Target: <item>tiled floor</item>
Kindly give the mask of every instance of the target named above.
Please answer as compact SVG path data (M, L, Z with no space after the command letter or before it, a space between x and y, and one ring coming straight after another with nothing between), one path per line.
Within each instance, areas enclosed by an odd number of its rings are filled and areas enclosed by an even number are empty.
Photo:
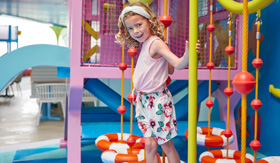
M31 92L31 87L30 78L28 75L27 77L23 77L21 82L19 83L22 91L17 90L15 84L13 87L14 93L14 97L10 99L1 97L0 100L0 151L10 150L15 149L21 148L26 144L28 147L28 143L41 144L37 142L41 142L45 145L52 144L55 142L58 143L60 138L61 140L64 135L64 121L48 121L40 122L39 126L36 126L36 122L39 111L38 105L35 98L30 98ZM59 104L56 108L52 108L52 115L63 115Z

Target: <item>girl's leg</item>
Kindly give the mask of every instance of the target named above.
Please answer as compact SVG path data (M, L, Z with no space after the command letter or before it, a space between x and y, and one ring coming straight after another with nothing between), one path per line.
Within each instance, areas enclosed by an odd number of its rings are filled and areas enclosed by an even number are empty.
M174 146L172 139L167 142L161 145L162 148L166 154L168 159L168 163L180 163L180 159L178 154Z
M158 145L154 137L145 137L145 141L146 157L146 163L158 163L157 151Z

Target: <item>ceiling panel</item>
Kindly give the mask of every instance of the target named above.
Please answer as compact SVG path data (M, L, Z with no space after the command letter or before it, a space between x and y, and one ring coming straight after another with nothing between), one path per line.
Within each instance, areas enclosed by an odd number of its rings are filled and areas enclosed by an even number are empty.
M0 0L0 14L3 14L26 18L42 22L54 24L60 26L67 26L68 21L67 0Z

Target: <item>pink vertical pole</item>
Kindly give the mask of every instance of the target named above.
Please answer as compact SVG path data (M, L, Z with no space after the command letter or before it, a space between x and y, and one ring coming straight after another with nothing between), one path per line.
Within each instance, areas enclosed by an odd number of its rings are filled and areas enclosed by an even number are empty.
M72 0L71 3L71 14L70 12L71 18L71 43L70 48L71 46L70 71L70 93L69 98L68 125L68 136L67 145L68 149L67 154L67 159L68 163L80 163L81 161L81 106L83 87L83 76L80 75L81 67L80 68L81 52L81 39L82 33L81 35L82 19L82 1L77 1Z

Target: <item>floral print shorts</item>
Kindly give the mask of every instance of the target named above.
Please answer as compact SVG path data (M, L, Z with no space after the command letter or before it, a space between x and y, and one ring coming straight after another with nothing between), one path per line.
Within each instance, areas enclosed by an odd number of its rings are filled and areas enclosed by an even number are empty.
M144 137L154 137L158 144L160 145L165 143L174 137L178 134L176 117L175 110L173 103L173 99L169 89L165 89L161 92L157 92L149 94L145 94L139 93L136 100L136 110L138 113L136 114L138 125L143 134Z

